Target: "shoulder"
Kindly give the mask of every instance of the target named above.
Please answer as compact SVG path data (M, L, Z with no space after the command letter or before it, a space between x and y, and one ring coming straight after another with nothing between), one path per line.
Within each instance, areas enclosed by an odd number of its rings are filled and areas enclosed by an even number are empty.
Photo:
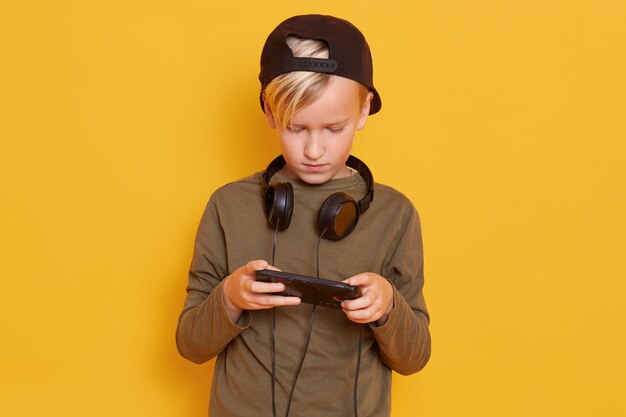
M262 210L263 195L262 191L263 189L261 177L261 173L256 173L240 179L224 184L212 193L207 203L205 210L216 212L219 217L245 213L251 210L257 210L260 206Z
M412 202L405 194L398 190L390 186L384 184L378 183L374 183L374 201L380 201L382 206L384 202L384 205L391 204L397 207L399 206L414 207Z
M227 183L223 185L214 191L211 197L212 202L219 201L225 199L240 198L253 193L257 196L262 188L261 171L235 181Z
M407 223L411 218L415 218L419 219L419 215L415 206L411 200L402 192L390 186L379 183L375 183L374 188L374 197L371 207L379 216L390 217L403 224Z

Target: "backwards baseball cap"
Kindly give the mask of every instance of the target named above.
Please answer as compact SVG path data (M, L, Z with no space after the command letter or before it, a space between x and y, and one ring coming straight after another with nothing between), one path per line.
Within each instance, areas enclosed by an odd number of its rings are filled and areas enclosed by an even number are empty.
M373 84L373 70L372 59L369 47L363 34L352 24L345 20L330 16L313 14L309 15L294 16L282 22L271 32L266 41L261 54L261 68L259 77L262 93L271 80L280 75L294 71L307 71L332 74L351 79L365 85L374 95L371 103L370 114L378 113L382 105L381 99ZM328 59L315 58L295 57L287 42L289 36L322 41L328 46L329 54ZM263 109L263 99L261 105Z

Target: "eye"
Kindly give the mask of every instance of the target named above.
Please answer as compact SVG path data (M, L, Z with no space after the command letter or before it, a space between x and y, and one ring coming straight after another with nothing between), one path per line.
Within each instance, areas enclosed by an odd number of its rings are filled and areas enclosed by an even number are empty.
M296 134L301 132L305 129L301 127L287 126L286 129L289 133L293 133Z
M343 126L341 127L328 127L327 129L332 133L341 133L343 131L344 127Z

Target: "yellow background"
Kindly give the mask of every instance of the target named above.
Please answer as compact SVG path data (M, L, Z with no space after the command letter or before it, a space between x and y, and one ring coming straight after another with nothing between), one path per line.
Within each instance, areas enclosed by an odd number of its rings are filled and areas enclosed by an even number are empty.
M266 125L258 103L258 58L265 37L278 22L293 14L316 12L334 14L351 20L367 35L375 60L375 81L384 105L358 137L354 153L368 163L378 181L395 186L410 197L422 215L426 262L426 296L432 316L433 356L425 370L410 377L394 376L394 417L505 416L626 416L626 219L626 4L621 0L433 1L276 1L265 2L60 0L56 1L2 1L0 8L0 338L0 415L5 416L206 416L211 364L196 366L177 356L173 335L182 303L196 226L209 195L219 186L265 167L278 150L274 133Z

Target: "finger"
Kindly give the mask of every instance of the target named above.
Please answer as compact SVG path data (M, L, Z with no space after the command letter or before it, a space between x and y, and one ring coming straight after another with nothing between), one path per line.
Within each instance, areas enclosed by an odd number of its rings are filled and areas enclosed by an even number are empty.
M342 281L350 285L355 286L365 286L370 284L371 283L371 279L369 275L367 274L359 274Z
M269 283L257 281L250 281L250 291L256 293L274 293L284 291L285 287L284 283Z
M257 296L250 304L250 309L265 309L280 306L300 305L301 301L300 298L296 297L280 296Z
M361 324L369 323L373 321L374 321L368 313L364 310L358 310L356 311L350 311L346 312L346 315L348 319L356 323L363 323Z
M269 264L267 261L263 260L254 260L252 261L251 261L246 264L245 271L246 275L254 275L254 273L258 270L260 270L268 268Z
M352 321L359 323L370 323L375 321L379 319L382 315L380 311L374 307L369 307L369 308L351 311L345 311L348 318Z
M367 296L365 296L358 299L352 300L345 300L342 304L342 308L344 312L351 320L361 322L372 322L378 320L384 313L382 300L378 298L372 299Z
M297 305L301 304L301 299L297 297L287 296L273 296L270 301L272 306L288 306Z
M367 308L372 304L372 300L368 294L366 294L356 299L350 300L344 300L341 305L345 310L352 311L361 310Z

